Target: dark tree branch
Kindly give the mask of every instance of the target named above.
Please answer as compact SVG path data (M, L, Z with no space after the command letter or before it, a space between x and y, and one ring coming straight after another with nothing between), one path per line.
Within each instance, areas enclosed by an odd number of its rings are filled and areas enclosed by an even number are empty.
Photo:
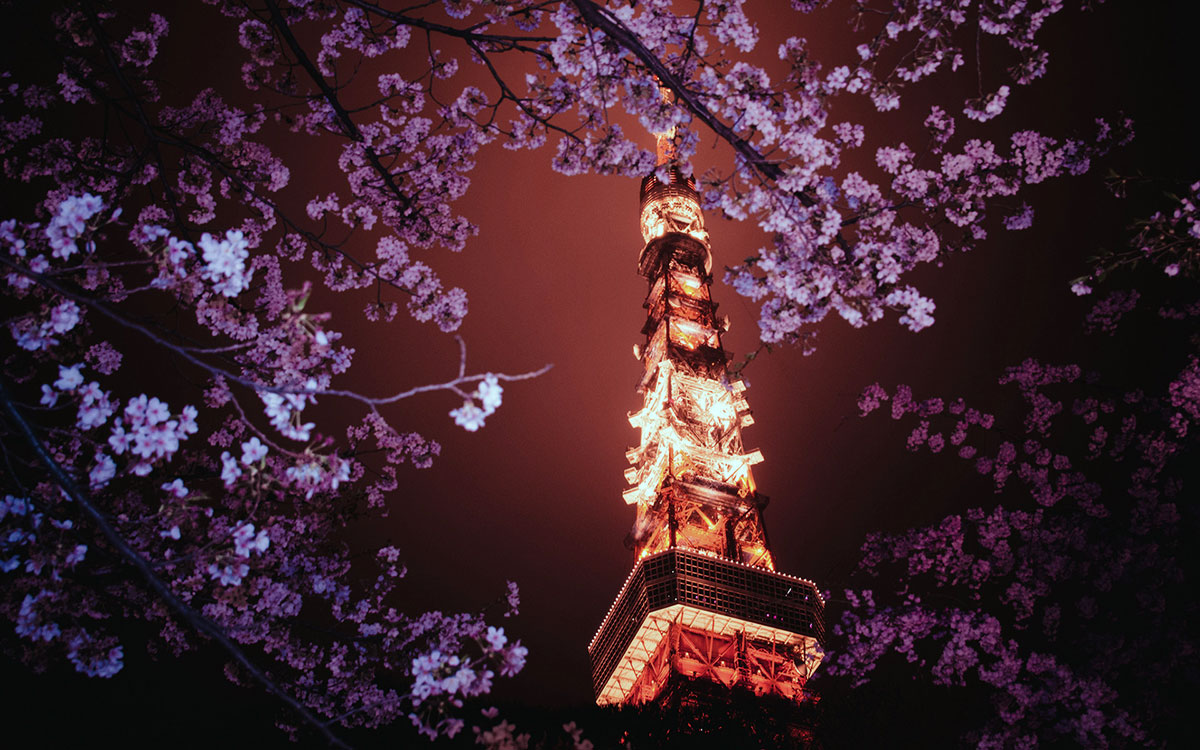
M714 114L657 56L647 49L635 35L618 22L612 19L598 6L590 0L570 0L587 23L601 30L641 61L663 84L673 91L679 100L708 127L721 138L730 144L745 162L769 180L777 180L785 176L779 165L763 156L754 146L740 136ZM815 205L816 201L801 192L798 196L805 206Z
M547 37L482 33L474 31L485 24L477 24L466 29L461 29L407 15L401 12L387 10L374 3L363 0L345 0L348 4L401 25L410 26L437 33L466 40L473 43L483 43L495 45L500 50L518 50L549 57L547 53L537 49L525 46L524 43L552 43L556 37Z
M0 379L0 401L16 429L24 438L58 485L84 513L123 559L139 573L151 590L180 618L198 632L211 638L258 683L297 713L305 723L317 730L332 747L350 749L348 745L334 734L327 725L262 671L226 633L221 627L184 603L154 571L150 563L136 550L131 547L87 495L82 492L60 464L55 461L10 397L4 382Z
M346 136L357 143L365 140L357 126L338 98L337 93L328 83L299 43L275 1L266 0L266 6L270 12L272 21L295 57L318 88L326 102L333 110ZM372 146L363 144L363 152L388 189L395 197L403 209L410 209L412 202L411 197L402 192L389 169L384 165Z

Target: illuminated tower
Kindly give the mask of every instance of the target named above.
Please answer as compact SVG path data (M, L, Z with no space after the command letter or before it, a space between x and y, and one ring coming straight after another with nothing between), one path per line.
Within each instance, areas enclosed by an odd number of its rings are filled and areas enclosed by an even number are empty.
M640 186L641 228L645 243L637 269L649 283L644 345L633 349L644 368L639 388L645 405L628 419L642 431L640 445L628 452L626 503L636 507L636 520L629 540L635 555L633 569L589 646L595 697L600 706L662 702L700 693L719 698L726 691L742 689L799 703L804 700L803 686L820 662L824 639L823 602L813 582L777 572L761 515L767 499L757 492L750 467L763 459L759 452L744 449L740 429L753 423L740 381L730 381L721 336L729 321L718 317L710 294L712 258L694 180L681 172L674 157L674 133L658 135L658 164L669 169L669 184L649 175Z

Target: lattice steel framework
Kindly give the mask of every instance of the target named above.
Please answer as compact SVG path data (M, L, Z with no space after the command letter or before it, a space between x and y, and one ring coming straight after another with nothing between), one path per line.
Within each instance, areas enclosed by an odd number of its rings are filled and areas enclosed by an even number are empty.
M636 506L636 520L628 541L635 554L634 568L589 647L596 700L601 705L656 701L679 677L803 701L805 682L820 663L824 638L823 603L814 583L777 572L761 515L767 499L757 492L750 467L762 460L762 453L744 447L740 430L753 423L741 381L730 381L720 334L729 328L711 298L712 256L695 183L674 164L673 132L658 137L659 166L667 168L668 183L649 175L641 187L641 228L645 244L638 261L639 274L649 281L645 343L634 348L644 370L638 389L644 396L643 408L628 418L641 432L640 444L628 452L626 503Z

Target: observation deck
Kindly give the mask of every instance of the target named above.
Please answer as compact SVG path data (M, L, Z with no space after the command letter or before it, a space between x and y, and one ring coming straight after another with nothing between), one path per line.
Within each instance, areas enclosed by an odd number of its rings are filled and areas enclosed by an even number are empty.
M589 646L594 691L599 705L639 703L639 692L649 698L658 691L653 677L673 670L689 676L706 676L730 685L741 683L758 693L773 692L792 698L820 663L825 636L823 620L824 603L814 582L692 550L674 547L646 557L637 562ZM709 640L708 649L671 639L673 627L686 634L704 634ZM738 653L744 654L746 642L752 644L756 664L738 664ZM668 669L653 669L656 660Z

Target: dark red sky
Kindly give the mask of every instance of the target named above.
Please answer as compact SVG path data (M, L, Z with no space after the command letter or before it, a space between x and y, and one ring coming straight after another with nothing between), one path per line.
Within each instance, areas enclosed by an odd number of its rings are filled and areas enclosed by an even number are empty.
M565 177L549 170L552 148L517 154L498 148L485 149L460 210L481 228L461 255L431 250L426 259L451 283L467 289L472 308L462 328L472 371L526 371L552 362L555 369L539 380L507 386L503 405L480 433L465 433L446 416L458 401L443 393L400 404L388 413L398 428L418 430L442 443L442 455L430 470L405 472L386 520L365 522L348 535L354 543L394 543L404 551L410 573L404 606L474 610L501 595L509 578L522 586L521 614L505 626L531 648L527 669L516 679L498 683L497 698L539 705L583 705L591 700L586 646L632 565L622 542L634 515L621 499L626 450L639 439L625 415L641 406L631 345L642 340L644 282L635 273L639 249L637 181L612 177ZM1084 260L1101 245L1116 246L1129 213L1103 190L1100 179L1107 165L1185 179L1200 177L1186 106L1195 95L1196 60L1185 52L1196 13L1181 21L1176 12L1192 3L1111 2L1090 15L1069 9L1051 20L1045 36L1052 60L1047 78L1013 93L1003 124L1037 127L1050 136L1092 131L1091 117L1125 111L1137 120L1137 143L1087 175L1039 187L1028 194L1038 214L1033 228L1017 234L998 230L984 246L912 277L938 304L934 328L912 335L890 318L861 331L833 319L822 326L816 355L806 358L789 349L759 359L746 372L756 422L743 437L767 459L754 470L759 488L772 499L765 518L780 569L835 589L846 583L865 533L938 520L945 512L994 502L986 483L951 456L912 456L903 450L905 432L882 416L858 420L855 399L866 384L910 383L919 395L966 396L997 410L1004 403L993 384L1003 368L1032 355L1068 361L1092 344L1075 336L1087 304L1068 293L1068 279L1085 272ZM371 394L389 393L452 376L458 359L454 339L402 317L389 326L359 324L362 300L317 291L309 309L335 309L333 324L358 351L349 384ZM838 13L770 19L763 12L781 5L763 0L746 4L764 34L760 46L769 56L786 35L806 35L815 55L831 67L854 55ZM859 119L868 125L868 147L889 142L884 133L911 133L931 100L912 95L898 113L882 116L853 100L836 100L832 120ZM708 216L716 267L734 264L764 244L758 229ZM755 347L757 310L718 280L713 295L733 322L724 344L735 355ZM341 175L301 151L292 156L300 199L344 185ZM177 24L171 38L199 51L212 41ZM196 75L230 76L215 63ZM845 166L862 169L866 151ZM721 162L721 151L697 159Z

